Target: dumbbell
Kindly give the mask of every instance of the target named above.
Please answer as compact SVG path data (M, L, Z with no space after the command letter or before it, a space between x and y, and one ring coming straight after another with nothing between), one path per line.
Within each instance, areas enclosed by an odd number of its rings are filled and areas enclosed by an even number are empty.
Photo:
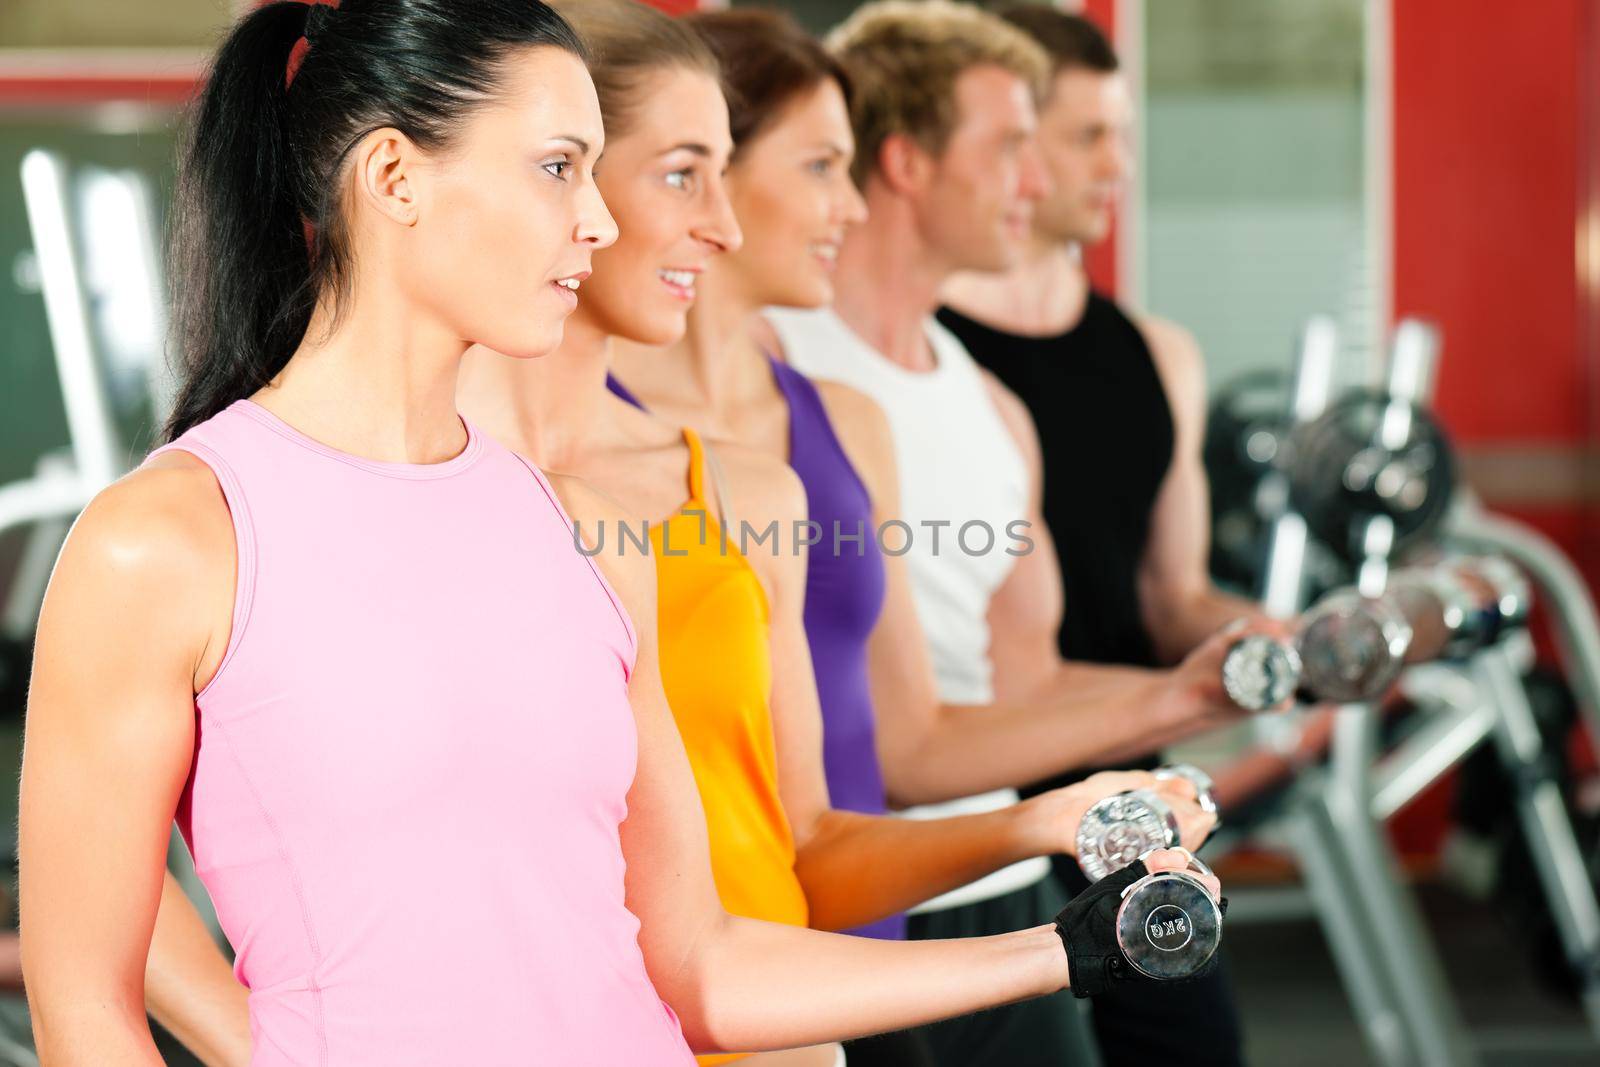
M1202 882L1185 871L1162 871L1141 878L1124 890L1117 914L1117 940L1129 962L1142 973L1158 980L1183 978L1201 969L1215 952L1221 937L1222 912ZM1089 808L1081 819L1076 839L1079 866L1092 882L1123 869L1153 850L1180 845L1179 823L1170 805L1153 790L1134 790L1106 797ZM1158 779L1185 778L1194 785L1201 808L1216 813L1213 780L1199 768L1179 763L1153 772ZM1191 857L1191 871L1208 875L1212 872L1200 861Z
M1162 871L1149 874L1125 888L1116 917L1116 939L1127 961L1141 973L1153 979L1172 980L1185 978L1203 969L1221 944L1223 910L1197 875L1212 875L1206 864L1191 856L1189 871Z
M1365 597L1350 589L1328 595L1303 617L1292 645L1264 635L1248 635L1229 649L1222 671L1224 689L1237 706L1259 712L1275 706L1299 690L1314 699L1348 703L1377 698L1395 681L1404 665L1468 655L1498 640L1508 630L1525 622L1529 601L1528 583L1516 568L1500 557L1454 557L1430 565L1396 571L1382 596Z
M1089 808L1081 818L1076 838L1078 864L1090 881L1097 881L1129 865L1140 856L1153 849L1173 847L1180 843L1180 828L1175 812L1163 797L1152 790L1140 789L1105 797ZM1215 814L1214 783L1205 772L1189 764L1178 764L1157 769L1153 775L1159 779L1183 778L1194 784L1202 810Z
M1369 699L1382 693L1398 676L1412 642L1413 631L1397 599L1390 597L1367 598L1352 590L1340 590L1326 596L1303 616L1291 644L1263 634L1251 634L1234 643L1226 654L1222 669L1223 687L1230 699L1241 708L1259 713L1275 707L1299 691L1314 699L1347 702Z

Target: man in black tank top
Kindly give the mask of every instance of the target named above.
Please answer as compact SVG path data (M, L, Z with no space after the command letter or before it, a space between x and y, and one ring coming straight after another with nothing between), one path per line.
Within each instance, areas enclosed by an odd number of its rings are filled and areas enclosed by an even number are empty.
M1209 526L1207 485L1200 457L1205 398L1200 352L1185 330L1152 318L1135 319L1090 287L1077 250L1108 235L1113 205L1130 167L1125 140L1132 106L1113 50L1092 22L1031 4L1001 13L1044 45L1053 62L1051 93L1039 112L1039 145L1055 189L1036 208L1028 252L1019 266L1001 275L961 276L947 287L939 320L962 340L973 356L1025 402L1036 426L1043 460L1043 518L1058 549L1065 609L1058 640L1065 659L1154 667L1177 661L1210 634L1240 616L1257 615L1259 606L1216 590L1207 573ZM1092 1011L1103 1054L1110 1067L1157 1062L1232 1064L1243 1062L1238 1014L1223 970L1208 980L1135 996L1096 998ZM1074 862L1058 857L1057 872L1071 888L1086 885Z

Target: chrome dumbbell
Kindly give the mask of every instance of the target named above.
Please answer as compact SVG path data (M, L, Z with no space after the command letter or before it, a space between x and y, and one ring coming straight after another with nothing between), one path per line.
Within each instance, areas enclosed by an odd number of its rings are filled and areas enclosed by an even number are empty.
M1316 699L1343 702L1365 701L1381 696L1407 664L1468 655L1496 641L1526 620L1530 599L1529 582L1512 564L1498 556L1449 558L1431 565L1395 571L1383 595L1368 598L1348 589L1328 595L1303 617L1292 645L1264 635L1247 635L1230 648L1222 669L1223 685L1231 700L1246 710L1261 711L1276 706L1298 689Z
M1201 970L1216 952L1222 936L1223 912L1197 874L1210 875L1209 867L1191 856L1189 871L1161 871L1145 876L1124 889L1116 920L1116 939L1126 958L1139 972L1151 978L1169 980L1185 978Z
M1172 847L1181 842L1179 820L1169 803L1159 794L1151 790L1142 789L1121 793L1102 799L1088 809L1080 821L1076 837L1077 857L1080 868L1091 881L1097 881L1127 866L1152 849ZM1154 771L1158 779L1184 778L1194 784L1202 809L1215 814L1214 785L1208 774L1191 765L1177 764Z
M1301 689L1317 699L1346 702L1369 699L1382 693L1398 677L1414 634L1398 601L1388 594L1374 599L1351 591L1339 591L1324 598L1301 618L1298 630L1290 644L1259 633L1247 636L1233 644L1223 662L1223 687L1234 704L1257 713L1277 706Z

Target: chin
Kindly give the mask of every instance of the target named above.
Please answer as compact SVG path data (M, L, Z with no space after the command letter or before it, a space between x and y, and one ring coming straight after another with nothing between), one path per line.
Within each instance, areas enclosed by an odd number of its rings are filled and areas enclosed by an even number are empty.
M983 273L997 273L1009 270L1020 261L1022 252L1022 241L1008 243L999 248L988 250L983 254L972 257L971 261L961 267L965 270Z
M674 343L683 337L687 328L687 316L682 313L667 313L622 324L623 328L617 331L617 335L636 344L658 347Z
M535 333L527 333L517 336L506 337L496 341L484 340L475 342L479 347L513 359L534 359L549 355L559 347L564 337L564 320Z
M817 283L796 287L786 292L775 293L769 298L762 301L763 305L802 309L813 309L830 306L834 303L835 290L831 281L818 279Z

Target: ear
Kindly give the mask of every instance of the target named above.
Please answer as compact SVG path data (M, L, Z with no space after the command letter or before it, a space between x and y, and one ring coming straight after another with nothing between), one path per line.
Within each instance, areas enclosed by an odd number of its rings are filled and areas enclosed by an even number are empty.
M385 127L371 132L358 143L354 153L354 176L357 194L386 218L403 226L412 226L417 222L421 189L422 152L411 140L397 130Z
M925 187L933 170L933 158L915 139L905 133L894 133L885 138L879 148L877 175L891 191L901 195L916 193Z

